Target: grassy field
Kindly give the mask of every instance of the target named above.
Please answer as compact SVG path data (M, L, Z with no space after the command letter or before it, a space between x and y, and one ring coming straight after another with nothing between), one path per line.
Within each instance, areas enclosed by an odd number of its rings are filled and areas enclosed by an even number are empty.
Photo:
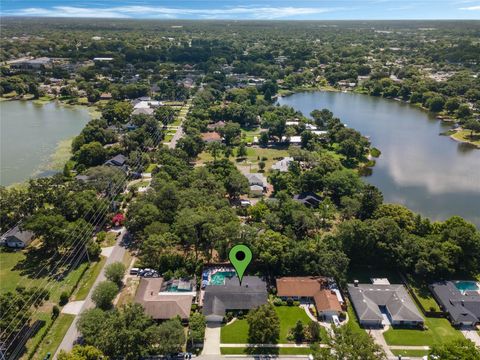
M75 317L74 315L66 314L60 314L58 318L57 318L38 348L35 352L33 359L43 359L48 352L53 356L61 342L65 334L72 323Z
M311 348L297 348L293 347L287 348L257 348L255 349L238 347L240 348L231 348L221 347L221 355L246 355L250 354L259 355L265 354L284 355L308 355L312 353Z
M238 162L234 156L230 157L229 160L233 162L243 166L247 166L251 165L253 173L258 171L258 162L263 160L261 159L266 157L265 164L265 172L268 172L273 164L278 160L275 159L283 158L289 156L288 148L269 148L251 147L247 147L247 155L244 161ZM214 160L210 153L204 151L199 155L198 159L198 163L203 163L208 162Z
M26 287L37 286L44 286L48 283L46 277L30 278L26 277L22 273L23 270L19 268L19 264L26 261L26 256L24 252L20 251L16 252L0 252L0 293L4 293L10 291L14 291L18 285L25 285ZM64 279L53 284L49 281L48 289L50 290L49 302L58 302L60 295L63 291L69 291L78 282L88 264L84 263L69 273Z
M354 332L363 333L366 331L365 330L361 328L354 310L352 305L349 302L347 311L349 320L347 324L344 326L348 326Z
M469 130L460 130L453 134L452 133L451 137L457 140L470 143L478 147L480 147L480 134L475 134L471 137L471 131Z
M107 257L102 257L99 261L91 264L89 269L81 280L79 284L78 288L74 295L74 300L84 300L87 296L97 277L104 265Z
M391 350L392 352L395 356L410 357L422 357L428 355L429 351L425 350Z
M391 328L383 334L388 345L423 346L430 346L437 343L441 343L463 338L463 335L457 330L453 328L447 319L439 318L425 318L425 324L429 330L400 329L395 329Z
M302 321L306 325L311 321L305 312L305 310L299 307L280 306L282 307L274 307L280 319L280 332L279 343L290 343L287 339L288 333L295 325L298 320ZM248 322L243 318L242 320L237 320L229 325L222 327L221 332L221 343L248 343ZM324 328L321 328L321 338L326 339L326 332Z

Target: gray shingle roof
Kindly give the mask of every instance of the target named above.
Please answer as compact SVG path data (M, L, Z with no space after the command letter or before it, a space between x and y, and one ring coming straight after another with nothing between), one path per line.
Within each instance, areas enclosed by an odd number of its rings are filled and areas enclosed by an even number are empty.
M470 322L475 323L480 322L480 294L477 292L468 292L463 294L455 285L452 281L448 281L444 282L438 282L431 285L430 287L436 298L445 311L449 313L453 322L458 323Z
M6 242L10 242L18 240L23 242L26 246L29 245L33 238L34 234L33 232L27 230L23 231L17 226L14 227L2 235L1 240Z
M352 284L348 284L348 290L354 307L358 316L361 321L382 321L383 317L381 312L379 306L385 306L393 321L424 322L423 318L413 302L404 286L400 284L385 285L363 284L356 286Z
M206 287L204 296L203 309L204 316L215 315L224 316L227 310L245 310L255 308L267 302L267 290L265 281L255 276L244 276L241 287L237 277L225 278L225 285L210 285Z

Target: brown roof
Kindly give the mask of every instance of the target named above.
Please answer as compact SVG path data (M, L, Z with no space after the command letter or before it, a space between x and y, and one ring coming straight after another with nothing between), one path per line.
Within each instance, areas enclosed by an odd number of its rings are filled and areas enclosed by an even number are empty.
M276 280L277 288L277 295L283 297L310 297L314 300L317 311L324 311L329 310L340 311L342 310L341 305L335 293L326 287L328 279L324 277L284 277Z
M326 282L326 278L322 277L284 277L276 280L277 288L277 295L279 296L286 297L290 296L295 297L312 297L321 289L322 285Z
M221 137L219 133L217 132L206 132L208 133L203 133L202 136L203 141L208 142L221 141Z
M326 311L330 310L337 311L343 311L340 302L339 302L336 294L332 290L326 289L322 289L314 295L314 300L317 311Z
M163 283L163 278L142 278L135 297L135 302L140 303L144 308L146 313L156 319L170 319L178 316L182 319L188 319L189 317L192 304L192 296L187 294L183 295L175 292L169 293L159 293Z

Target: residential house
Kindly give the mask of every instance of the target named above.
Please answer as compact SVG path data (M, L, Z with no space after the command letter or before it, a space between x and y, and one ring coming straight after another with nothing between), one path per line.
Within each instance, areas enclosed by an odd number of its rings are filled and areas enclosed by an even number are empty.
M252 196L262 196L267 190L267 182L265 178L262 174L258 173L248 173L250 174L246 174L249 184L250 192Z
M287 172L290 164L295 159L292 157L286 157L281 160L278 161L274 164L273 164L271 168L274 170L277 170L281 172Z
M16 226L5 233L4 233L0 239L0 243L8 247L13 248L24 248L28 246L32 241L34 236L33 232L29 231L25 231L21 230L18 226Z
M381 327L386 324L405 326L424 326L424 319L409 295L404 285L400 284L379 283L375 284L359 284L356 280L354 284L348 284L348 290L350 298L360 323L365 326L377 327Z
M105 93L101 93L100 98L100 100L111 100L112 98L112 94L107 92L103 92Z
M226 123L223 121L219 121L212 124L208 124L207 127L210 130L217 130L225 127Z
M283 277L276 280L277 291L277 295L284 300L292 299L300 301L307 304L313 303L317 311L318 317L327 320L331 320L332 316L338 316L343 310L344 302L338 287L333 279L324 277Z
M202 140L207 143L217 142L221 142L222 140L222 139L221 135L217 132L207 132L202 134Z
M225 278L225 283L222 285L210 285L206 286L203 299L203 307L202 311L208 322L222 322L227 311L247 311L258 307L263 304L267 303L268 298L266 282L256 276L244 276L241 285L238 278L234 276L231 278Z
M24 60L18 61L10 64L11 67L16 69L31 70L38 70L46 68L51 66L52 64L52 59L47 57L40 57L40 58Z
M305 192L298 194L293 197L294 200L305 205L305 206L313 208L317 208L323 200L318 195L312 192Z
M479 284L473 281L445 281L443 282L438 282L431 285L430 288L435 298L443 310L448 313L448 316L454 326L474 326L480 323L480 288Z
M188 321L192 305L192 301L196 293L191 291L184 292L180 291L167 291L169 290L166 283L163 278L142 278L135 296L135 302L142 305L146 314L157 320L166 320L174 318L178 316L184 321ZM189 291L193 288L189 287Z
M121 170L127 171L128 169L128 167L126 163L127 159L127 157L122 154L119 154L114 157L108 160L104 163L104 166L113 166L115 167L123 169Z

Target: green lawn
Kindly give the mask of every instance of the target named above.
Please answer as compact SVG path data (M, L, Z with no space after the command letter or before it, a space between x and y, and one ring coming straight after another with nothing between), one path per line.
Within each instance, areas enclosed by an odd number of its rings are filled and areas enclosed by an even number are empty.
M414 357L422 357L428 355L429 351L425 350L391 350L392 352L395 356Z
M354 310L352 305L349 302L347 311L349 320L347 324L345 326L349 327L354 332L360 332L365 333L364 329L361 328Z
M157 168L158 165L154 163L150 163L148 167L145 170L146 173L150 173L156 168Z
M246 319L238 320L238 319L231 324L221 328L221 343L237 343L241 344L248 343L248 324Z
M25 285L26 287L37 286L44 286L48 283L48 288L50 292L49 302L58 302L60 295L63 291L68 291L76 284L88 265L84 263L72 271L62 280L53 284L44 277L34 278L29 278L24 276L21 269L14 269L18 264L26 259L25 253L21 251L16 252L0 252L0 293L4 293L9 291L14 292L17 285Z
M57 318L38 348L35 352L33 359L43 359L48 352L53 356L61 342L65 334L72 323L75 317L74 315L66 314L62 314Z
M427 311L441 311L440 307L433 297L433 296L429 289L427 284L423 284L416 282L412 279L408 278L408 283L410 287L414 292L423 307Z
M262 158L266 158L264 172L268 172L273 164L278 160L275 159L283 158L289 156L289 152L287 148L281 148L283 149L275 148L247 147L247 156L245 161L237 162L236 157L233 156L228 159L233 162L243 166L247 166L251 165L253 173L258 171L257 163L262 160ZM198 162L203 163L208 162L214 160L210 153L205 151L198 155Z
M395 329L391 328L383 334L388 345L423 346L432 346L433 344L446 342L458 339L463 339L461 332L453 328L447 319L441 318L425 318L425 323L429 330L399 329Z
M254 349L250 348L231 348L221 347L221 354L224 355L253 355L251 354L258 355L264 354L285 355L308 355L312 353L311 348L297 348L293 347L289 348L258 348Z
M305 312L305 310L299 307L280 306L282 307L274 307L280 319L280 334L279 343L289 343L287 337L289 332L295 325L298 320L302 321L306 325L311 321ZM248 325L246 319L238 320L229 325L222 327L221 332L221 343L248 343ZM326 339L326 331L322 326L321 331L321 339Z
M91 264L90 267L81 280L78 286L78 288L74 295L74 300L84 300L87 296L97 277L104 265L107 257L102 257L99 261Z

